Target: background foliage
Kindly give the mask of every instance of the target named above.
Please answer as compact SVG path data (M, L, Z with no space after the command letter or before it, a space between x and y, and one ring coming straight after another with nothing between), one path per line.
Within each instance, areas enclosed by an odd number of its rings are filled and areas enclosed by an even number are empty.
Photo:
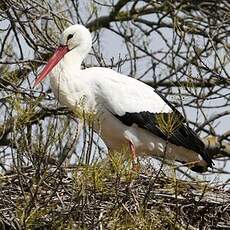
M226 191L229 185L229 167L230 145L229 118L230 112L229 85L229 55L230 3L226 1L166 0L150 1L122 0L86 1L66 0L62 1L16 0L9 0L0 2L0 95L0 165L1 169L0 184L0 219L3 226L9 226L13 229L58 229L70 228L126 229L184 228L229 227L229 197ZM90 127L79 123L78 119L66 108L60 107L53 95L48 84L44 83L41 87L33 88L34 80L42 67L57 46L59 34L70 24L82 23L92 31L94 43L90 56L84 63L84 67L97 66L108 67L145 82L160 91L183 113L191 127L203 138L209 154L217 160L214 169L208 173L212 181L208 183L201 182L196 175L183 168L177 168L181 173L183 181L179 180L173 167L168 175L155 169L154 165L145 162L141 175L134 175L129 172L123 158L117 153L117 157L101 160L104 150L98 137L94 135Z

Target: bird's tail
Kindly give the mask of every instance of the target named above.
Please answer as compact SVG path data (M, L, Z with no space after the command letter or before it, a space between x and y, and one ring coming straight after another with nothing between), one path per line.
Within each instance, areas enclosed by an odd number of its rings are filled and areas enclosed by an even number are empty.
M214 164L213 160L211 158L207 153L206 151L203 151L202 154L200 154L202 157L204 159L199 162L195 164L193 164L195 165L191 167L191 170L195 172L202 173L207 171L209 167L212 168Z

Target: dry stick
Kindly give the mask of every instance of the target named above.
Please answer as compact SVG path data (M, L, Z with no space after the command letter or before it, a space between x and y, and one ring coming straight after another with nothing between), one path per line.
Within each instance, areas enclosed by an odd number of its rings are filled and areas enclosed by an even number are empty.
M148 199L150 195L151 189L157 180L159 176L165 162L166 156L167 146L169 142L168 138L167 138L165 146L163 155L163 159L161 163L161 165L156 175L155 176L154 180L152 182L153 174L152 175L149 180L149 183L148 188L146 192L142 203L143 203L144 207L144 211L146 210L147 206L147 199Z

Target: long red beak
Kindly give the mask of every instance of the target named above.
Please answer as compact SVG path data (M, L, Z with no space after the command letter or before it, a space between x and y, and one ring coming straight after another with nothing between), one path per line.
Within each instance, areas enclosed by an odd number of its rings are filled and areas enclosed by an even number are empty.
M37 79L36 78L34 86L38 85L50 72L55 66L64 56L68 51L69 51L67 46L59 46L52 56L49 60L48 62L42 71L39 75Z

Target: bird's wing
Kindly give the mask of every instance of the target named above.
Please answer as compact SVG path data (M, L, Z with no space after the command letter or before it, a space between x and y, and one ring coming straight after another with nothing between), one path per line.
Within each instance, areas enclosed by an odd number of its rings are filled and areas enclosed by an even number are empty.
M139 81L116 73L116 76L112 77L105 77L103 82L101 79L98 90L103 98L104 106L118 119L124 124L128 126L135 124L144 129L149 131L155 135L176 145L181 146L199 153L206 162L211 166L212 162L208 155L204 152L204 144L193 130L187 125L183 116L169 101L158 92L153 89L149 86Z
M96 86L96 90L95 94L99 96L105 104L105 106L109 108L111 112L120 116L124 115L126 112L133 113L147 111L153 113L168 113L172 112L172 108L149 86L133 78L128 77L111 70L103 68L97 68L97 76L95 84ZM100 73L99 69L102 69L101 73ZM95 69L94 67L89 69Z

